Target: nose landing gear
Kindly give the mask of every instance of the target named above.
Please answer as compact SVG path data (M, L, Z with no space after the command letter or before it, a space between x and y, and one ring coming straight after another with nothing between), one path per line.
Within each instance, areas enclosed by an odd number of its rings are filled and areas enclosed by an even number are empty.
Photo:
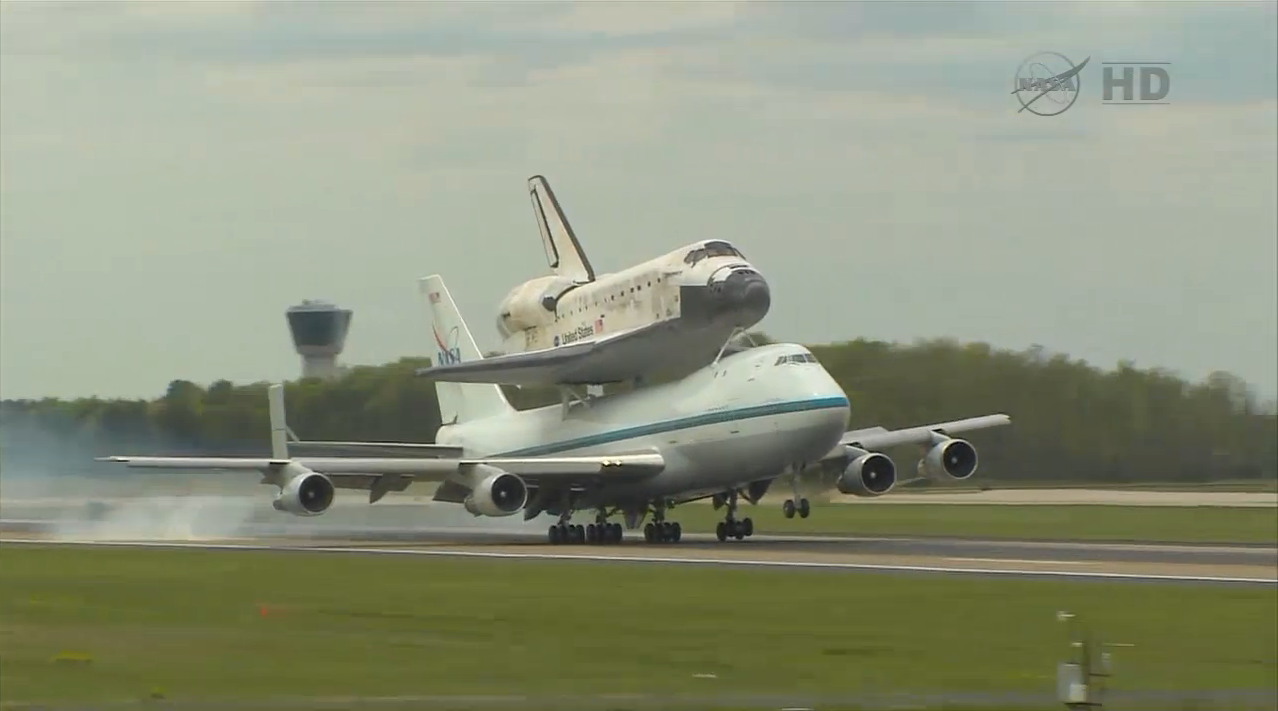
M805 498L800 498L797 503L792 499L787 499L783 504L783 513L786 519L791 519L795 517L796 511L801 518L807 518L810 514L810 502Z
M791 483L793 498L786 500L783 504L783 513L786 519L793 519L796 513L802 518L807 518L810 514L810 504L808 500L800 496L800 479L807 466L803 463L794 465Z

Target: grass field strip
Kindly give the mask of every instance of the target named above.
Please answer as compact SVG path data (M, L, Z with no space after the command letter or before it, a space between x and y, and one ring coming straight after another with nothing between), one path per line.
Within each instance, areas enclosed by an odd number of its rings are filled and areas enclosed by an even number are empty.
M359 709L450 709L537 708L582 711L602 711L614 709L662 709L666 711L720 709L770 711L812 711L829 707L885 710L943 708L970 710L983 709L1057 709L1060 705L1051 694L1038 692L968 692L943 693L787 694L754 693L674 694L609 693L585 695L496 695L294 696L256 699L188 700L123 700L94 704L74 703L3 702L0 708L27 711L97 711L145 708L154 711L211 711L230 708L281 711L288 709L351 711ZM1231 711L1271 710L1278 699L1278 691L1266 689L1245 689L1196 692L1184 691L1122 690L1109 690L1105 699L1128 709L1227 709Z
M710 565L769 568L790 568L982 575L1113 580L1278 585L1278 578L1190 575L1149 574L1012 568L976 568L951 566L771 560L728 558L626 555L533 552L525 553L447 549L375 548L352 546L297 546L239 543L101 541L64 539L56 541L0 538L0 544L66 545L188 549L274 551L338 553L496 559L561 560L604 562Z

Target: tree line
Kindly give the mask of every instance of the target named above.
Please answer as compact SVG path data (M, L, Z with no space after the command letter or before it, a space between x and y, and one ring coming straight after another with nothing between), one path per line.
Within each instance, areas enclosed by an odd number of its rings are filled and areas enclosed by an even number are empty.
M853 406L850 427L901 427L998 412L1011 414L1013 425L971 435L983 458L979 477L1006 481L1187 482L1278 477L1278 420L1273 403L1261 403L1243 380L1222 371L1194 384L1160 369L1139 369L1126 362L1109 371L1036 347L1024 351L998 350L986 344L936 340L899 344L860 339L810 348L846 392ZM175 379L157 399L6 400L0 403L5 463L60 460L68 464L110 453L181 453L250 454L262 452L268 442L267 383L237 385L221 379L207 386ZM429 359L407 358L386 365L356 367L335 381L305 379L285 384L289 425L304 440L429 441L440 424L433 383L413 375ZM513 404L521 409L559 402L554 388L504 388ZM916 450L894 454L904 477L911 476Z

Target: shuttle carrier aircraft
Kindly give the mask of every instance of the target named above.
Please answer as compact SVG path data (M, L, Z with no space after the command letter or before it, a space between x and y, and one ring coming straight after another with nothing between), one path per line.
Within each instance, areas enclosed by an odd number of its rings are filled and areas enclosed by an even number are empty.
M263 474L262 482L279 488L274 508L302 516L323 514L334 500L335 488L368 490L370 504L415 482L438 483L434 500L460 504L476 516L522 515L526 521L544 513L559 518L547 531L551 543L614 543L623 540L623 525L609 520L619 513L627 529L643 528L648 542L678 542L681 526L669 517L677 504L712 497L727 510L716 531L720 541L753 535L751 518L737 518L739 497L755 504L779 475L811 465L830 465L843 469L835 485L844 493L873 497L888 493L898 481L894 462L875 448L913 443L932 447L918 465L919 476L942 480L967 479L977 470L977 454L972 444L951 435L1010 423L1009 417L1000 414L892 431L881 428L845 432L850 401L807 348L793 344L772 344L727 354L677 381L618 394L585 398L525 411L514 410L497 384L436 382L442 424L433 443L318 443L367 454L348 457L294 457L290 455L281 384L269 388L272 454L265 458L228 458L115 456L104 459L137 467L256 470ZM454 333L459 363L484 361L440 276L421 279L432 317L432 329L438 341ZM595 512L594 522L584 525L570 523L575 511ZM404 452L400 457L367 456L385 452ZM807 500L799 501L798 513L808 515ZM796 511L795 501L786 501L787 515Z
M459 382L501 383L515 385L587 385L682 376L711 362L732 334L756 325L768 312L772 299L767 281L734 245L722 240L701 240L615 273L597 275L545 177L529 178L529 191L551 274L528 281L512 289L499 306L497 326L503 340L502 355L460 363L448 341L437 344L444 358L422 373Z

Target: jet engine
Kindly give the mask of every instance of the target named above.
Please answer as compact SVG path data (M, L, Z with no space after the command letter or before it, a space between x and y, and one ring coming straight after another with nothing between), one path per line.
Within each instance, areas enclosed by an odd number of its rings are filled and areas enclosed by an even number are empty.
M894 487L896 480L895 466L892 460L884 454L865 452L861 450L849 448L850 453L857 456L845 469L836 482L837 489L842 493L865 497L876 497L887 493Z
M290 469L298 472L280 491L272 504L277 511L284 511L300 516L313 516L321 514L329 508L335 496L335 486L328 477L295 464Z
M496 470L477 485L463 503L465 509L473 515L497 517L511 515L523 509L527 502L528 492L526 484L518 475Z
M973 475L977 469L978 457L975 447L965 440L942 437L938 435L938 441L925 457L918 462L917 469L919 475L938 482L964 480Z

